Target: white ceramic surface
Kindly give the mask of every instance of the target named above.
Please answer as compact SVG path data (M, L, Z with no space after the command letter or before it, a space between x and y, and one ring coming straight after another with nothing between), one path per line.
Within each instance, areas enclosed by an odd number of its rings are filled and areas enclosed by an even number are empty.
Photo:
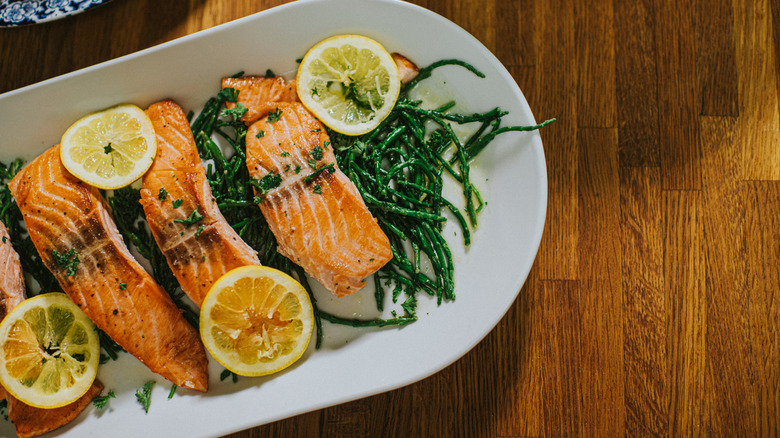
M218 380L222 368L212 360L209 393L204 395L179 389L173 399L167 399L170 383L146 370L138 361L124 353L122 360L100 367L99 378L118 395L103 412L91 407L75 421L53 435L87 437L154 436L216 436L401 387L424 378L448 366L471 349L497 324L516 297L527 276L539 246L545 217L547 194L546 165L538 132L502 134L474 163L474 180L488 202L470 248L464 249L453 223L446 229L456 260L456 300L437 307L435 301L420 296L419 321L403 328L363 330L332 326L325 322L325 346L319 350L310 349L295 366L271 378L239 378L238 384ZM498 106L511 112L503 124L536 124L525 99L506 69L481 43L453 23L429 11L397 0L301 0L111 61L0 95L0 161L20 156L30 159L55 143L70 124L84 114L125 101L145 106L163 98L173 98L187 110L196 110L218 90L220 78L239 71L262 74L268 69L290 75L309 46L333 34L358 33L377 39L392 51L399 51L422 66L444 58L460 58L473 64L488 76L483 80L457 67L445 67L438 76L468 108L481 111ZM373 291L369 288L340 302L317 289L321 307L348 317L373 317ZM149 380L157 381L148 415L138 405L133 392ZM0 436L13 434L9 422L0 424Z

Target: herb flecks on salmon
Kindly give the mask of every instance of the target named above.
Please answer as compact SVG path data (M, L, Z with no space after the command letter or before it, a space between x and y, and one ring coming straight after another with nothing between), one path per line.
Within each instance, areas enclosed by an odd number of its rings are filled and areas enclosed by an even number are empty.
M222 215L213 196L188 122L182 109L174 101L166 100L151 105L146 111L156 131L158 148L154 164L144 177L141 193L141 204L153 235L183 291L199 306L214 282L225 273L237 267L260 263L256 252L242 240ZM158 195L164 190L167 195L164 200Z
M389 241L369 211L354 184L338 169L332 149L327 147L329 139L322 124L301 103L278 101L278 95L268 95L265 102L261 97L264 90L274 90L281 82L280 78L266 79L274 86L266 86L255 79L250 88L242 88L237 99L260 115L264 107L268 111L252 123L247 132L247 166L251 177L260 180L271 174L281 176L280 184L262 194L263 198L259 206L278 243L278 251L300 266L338 298L358 292L365 284L364 279L375 272L393 257ZM300 170L295 173L288 172L292 166ZM255 100L241 98L245 93Z

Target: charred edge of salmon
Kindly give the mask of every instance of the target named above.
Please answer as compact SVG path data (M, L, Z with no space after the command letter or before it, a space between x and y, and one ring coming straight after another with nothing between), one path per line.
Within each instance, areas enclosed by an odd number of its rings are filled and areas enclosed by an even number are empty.
M197 330L186 321L167 293L152 278L131 255L118 232L102 197L96 189L81 182L67 172L59 160L59 149L56 145L31 162L11 180L9 187L22 213L31 239L44 263L52 272L63 290L94 322L116 342L152 370L180 386L206 392L208 385L207 365L208 360ZM70 249L78 249L79 262L71 273L58 265L51 251L67 254Z

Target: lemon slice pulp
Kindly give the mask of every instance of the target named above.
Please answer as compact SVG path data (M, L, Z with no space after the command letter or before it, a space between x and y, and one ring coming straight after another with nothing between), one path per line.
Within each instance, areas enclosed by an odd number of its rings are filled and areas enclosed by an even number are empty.
M28 405L40 408L56 408L72 403L86 393L95 379L98 367L100 346L94 323L63 293L49 293L39 295L26 300L14 308L0 323L0 381L9 393Z
M213 284L202 304L200 318L200 333L204 344L214 358L229 370L242 376L262 376L283 370L299 359L307 348L313 328L313 308L308 294L301 284L283 272L267 267L255 265L237 268L226 273Z
M297 73L297 93L304 106L330 128L343 134L352 135L361 135L374 129L391 111L398 97L401 85L398 69L392 57L378 42L360 35L338 35L321 41L309 50L302 60Z
M68 128L61 139L60 157L63 164L69 172L86 183L102 189L117 189L131 184L145 173L152 165L157 149L155 132L152 123L142 109L134 105L123 104L90 114L80 119Z

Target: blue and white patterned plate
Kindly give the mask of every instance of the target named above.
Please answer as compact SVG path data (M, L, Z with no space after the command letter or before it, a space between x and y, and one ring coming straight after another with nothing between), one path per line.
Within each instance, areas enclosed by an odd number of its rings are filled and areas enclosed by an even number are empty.
M106 3L111 0L0 0L0 27L7 27L41 23L54 20L76 14L101 4Z

